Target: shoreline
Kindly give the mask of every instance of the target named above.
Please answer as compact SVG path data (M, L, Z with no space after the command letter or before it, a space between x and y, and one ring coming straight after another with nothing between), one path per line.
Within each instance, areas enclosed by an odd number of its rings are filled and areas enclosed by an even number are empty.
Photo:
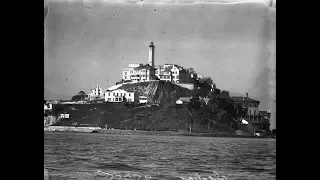
M87 133L112 134L131 135L152 135L173 136L183 136L204 137L217 137L238 138L250 138L271 139L275 139L277 138L267 137L260 137L250 136L240 135L221 133L191 133L184 131L174 132L176 131L153 131L133 130L109 129L102 129L99 127L79 127L59 126L50 126L44 128L44 132L56 132ZM96 132L91 132L94 131Z

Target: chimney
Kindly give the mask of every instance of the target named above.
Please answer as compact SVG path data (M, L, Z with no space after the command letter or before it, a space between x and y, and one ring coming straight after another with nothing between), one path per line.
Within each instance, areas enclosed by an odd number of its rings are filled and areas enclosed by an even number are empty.
M246 93L246 97L248 98L248 93Z

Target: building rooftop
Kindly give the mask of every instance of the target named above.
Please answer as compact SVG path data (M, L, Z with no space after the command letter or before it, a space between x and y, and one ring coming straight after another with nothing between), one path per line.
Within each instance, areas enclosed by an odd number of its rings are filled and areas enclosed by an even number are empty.
M148 64L144 64L146 65L141 65L138 67L134 68L135 70L148 69L155 69L153 70L157 69L152 67Z
M258 112L262 115L267 115L271 112L265 111L260 111Z
M164 69L164 72L171 72L172 68L173 67L168 67Z
M236 102L252 102L259 103L261 102L248 97L238 96L233 96L235 97L230 97Z
M184 102L188 102L189 103L191 99L191 97L181 97L177 100L180 100Z

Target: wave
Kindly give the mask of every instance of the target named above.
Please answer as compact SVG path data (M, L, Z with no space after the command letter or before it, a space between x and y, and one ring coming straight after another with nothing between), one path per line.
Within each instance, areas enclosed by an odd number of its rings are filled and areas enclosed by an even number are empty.
M138 180L162 180L227 180L227 177L220 175L216 172L214 170L211 174L207 174L209 173L199 175L198 173L194 173L194 175L193 176L179 177L172 177L163 175L159 175L153 176L153 177L149 175L145 175L138 173L131 173L133 174L127 173L116 173L104 172L100 170L99 170L96 172L97 176L106 178L107 179L113 179Z
M110 169L126 171L136 171L145 170L143 169L131 166L126 164L120 163L99 163L97 168L100 169Z

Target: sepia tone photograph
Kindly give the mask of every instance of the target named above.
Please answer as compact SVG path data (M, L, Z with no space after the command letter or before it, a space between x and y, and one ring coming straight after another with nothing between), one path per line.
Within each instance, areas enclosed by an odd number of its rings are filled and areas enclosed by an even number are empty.
M89 179L102 180L116 179L155 180L237 180L250 179L269 180L276 179L276 0L79 0L44 0L44 180L74 179L85 180Z

